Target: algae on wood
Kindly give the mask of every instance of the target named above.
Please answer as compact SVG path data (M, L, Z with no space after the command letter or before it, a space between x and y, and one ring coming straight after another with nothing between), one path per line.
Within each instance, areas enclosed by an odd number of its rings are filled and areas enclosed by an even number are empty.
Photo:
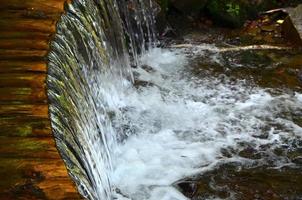
M54 199L58 200L63 199L81 199L68 175L65 167L56 149L54 140L51 133L48 115L48 108L45 83L46 73L46 56L48 49L48 44L51 37L55 30L55 25L63 10L64 0L28 0L26 1L14 0L1 1L0 8L0 119L0 199L6 200L29 199Z

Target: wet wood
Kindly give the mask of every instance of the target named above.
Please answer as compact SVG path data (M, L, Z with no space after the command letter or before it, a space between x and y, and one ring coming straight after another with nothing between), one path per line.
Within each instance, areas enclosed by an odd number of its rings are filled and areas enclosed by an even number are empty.
M74 200L81 199L73 183L69 177L66 169L55 146L50 127L45 83L47 66L46 65L46 53L47 55L50 40L55 31L55 25L63 11L64 0L0 0L0 118L0 199L6 200L27 199L70 199Z
M283 46L265 45L255 45L241 46L223 47L219 48L219 47L211 49L208 49L208 48L201 45L187 44L178 44L176 45L172 45L168 47L173 48L201 48L199 49L204 50L202 49L215 52L230 52L235 51L254 50L288 50L293 49L290 47Z

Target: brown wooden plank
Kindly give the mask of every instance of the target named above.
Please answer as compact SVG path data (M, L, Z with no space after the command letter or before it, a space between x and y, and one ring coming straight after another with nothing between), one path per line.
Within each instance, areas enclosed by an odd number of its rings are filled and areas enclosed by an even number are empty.
M45 87L45 82L46 78L45 74L41 73L33 73L27 72L29 73L1 73L0 76L0 87L9 87L22 88L26 87L35 88L39 88L43 91Z
M45 61L28 61L20 60L22 61L16 60L3 60L1 61L0 62L0 73L18 73L39 72L46 73L47 66L46 65Z
M64 0L0 0L0 118L0 200L33 199L53 199L58 200L65 199L74 200L81 199L75 187L68 174L64 164L55 146L50 127L45 83L47 67L46 62L46 57L51 36L55 33L55 25L63 11Z
M12 115L14 116L2 117L1 116L0 127L1 127L0 132L0 136L12 137L37 137L35 138L44 137L49 137L51 141L52 137L49 121L48 118L43 117L45 118L31 116L27 116L25 117L21 115ZM14 140L13 138L11 139Z
M0 49L7 49L14 50L12 49L27 50L48 50L48 45L47 41L44 40L46 39L41 39L39 40L35 38L31 38L27 39L23 38L19 39L15 38L11 39L5 38L4 39L0 39Z
M28 159L24 158L0 158L0 176L2 177L0 180L0 199L6 200L27 199L37 199L41 200L45 199L68 199L73 200L80 199L78 193L74 190L74 186L66 175L67 171L59 159L50 159L32 158Z

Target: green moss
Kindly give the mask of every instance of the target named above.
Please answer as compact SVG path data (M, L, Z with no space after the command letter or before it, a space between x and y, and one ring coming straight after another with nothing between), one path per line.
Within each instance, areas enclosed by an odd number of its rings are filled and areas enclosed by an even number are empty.
M227 6L227 12L231 15L235 16L239 16L240 12L240 5L236 4L229 3L225 6Z
M18 127L16 131L19 136L24 136L22 137L28 136L32 134L32 126L28 124L27 124L24 126Z
M246 19L247 19L248 15L246 11L246 4L240 1L230 0L214 0L209 2L207 5L207 9L209 13L213 18L216 23L225 26L238 27L242 26Z

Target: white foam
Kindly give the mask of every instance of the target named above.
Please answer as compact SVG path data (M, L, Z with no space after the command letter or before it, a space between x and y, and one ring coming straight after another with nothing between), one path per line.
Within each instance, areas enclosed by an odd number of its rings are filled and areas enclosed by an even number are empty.
M302 94L296 93L295 94L295 95L298 101L302 102Z
M302 128L281 114L293 110L302 113L302 94L289 95L285 93L275 97L262 88L249 86L245 81L229 82L225 80L223 84L218 80L213 78L199 79L186 68L187 60L184 55L179 52L172 52L168 50L156 49L141 58L141 62L154 68L151 73L139 67L136 71L140 74L139 79L150 82L154 84L146 87L128 89L123 98L121 106L123 113L122 117L116 120L121 131L125 127L131 130L127 137L119 146L115 156L113 184L125 195L134 200L182 200L187 199L171 185L176 181L194 174L213 169L218 163L232 161L245 162L247 159L240 159L235 155L231 158L227 158L221 153L221 149L230 147L240 150L240 142L246 142L256 148L263 144L280 145L284 142L284 138L301 136ZM267 131L268 137L264 138L256 137ZM280 130L276 124L286 128Z

